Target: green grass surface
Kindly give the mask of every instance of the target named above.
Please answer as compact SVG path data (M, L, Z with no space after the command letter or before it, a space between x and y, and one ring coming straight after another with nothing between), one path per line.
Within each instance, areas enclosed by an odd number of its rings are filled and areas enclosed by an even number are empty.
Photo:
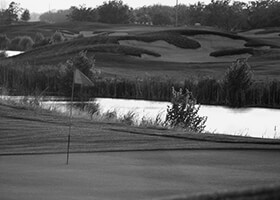
M129 152L87 153L70 154L70 160L69 165L65 165L66 159L65 153L61 154L47 155L1 156L0 157L0 191L2 199L40 200L83 199L91 199L106 200L110 199L123 200L171 199L172 200L179 196L192 196L198 193L207 193L209 197L215 197L214 199L227 199L233 195L226 195L221 192L227 190L234 191L238 194L240 198L229 198L231 199L253 200L256 196L241 195L244 188L261 187L280 183L279 168L280 161L279 151L257 151L201 150L199 151L163 151ZM273 193L269 193L267 197L273 197ZM275 200L278 198L267 198L270 200ZM217 193L221 195L221 198L217 195ZM271 189L269 191L275 191Z
M75 118L73 122L71 149L72 152L87 152L110 151L156 150L165 149L280 149L280 140L264 139L223 135L188 133L181 131L153 128L149 128L133 127L118 123L93 121L87 119ZM23 107L9 106L0 104L0 154L48 153L65 152L64 145L67 139L68 129L68 118L57 114L42 110L34 110Z
M180 28L134 25L112 25L96 23L75 23L77 22L70 23L50 24L49 23L31 23L8 26L1 26L0 33L10 36L23 35L28 32L34 34L41 32L49 35L58 30L70 33L76 34L80 31L91 31L95 33L128 33L128 35L120 36L109 36L103 35L87 38L80 38L61 43L34 49L23 54L12 58L0 61L4 64L11 62L17 62L23 64L29 63L32 65L55 65L73 57L78 51L87 49L89 53L96 55L96 67L102 70L103 74L110 76L117 76L134 79L135 77L154 76L167 77L182 80L192 77L195 79L198 77L209 76L220 79L231 63L222 61L209 63L182 63L174 61L160 61L160 54L155 50L150 50L136 47L119 45L117 41L126 40L136 40L146 42L151 42L159 40L163 40L170 44L187 50L199 48L200 43L191 38L192 36L199 35L209 36L213 35L220 36L236 40L245 40L248 47L232 51L230 46L225 49L218 49L211 54L228 55L237 54L254 51L254 55L249 59L249 63L254 71L254 78L258 80L279 79L279 66L280 62L279 43L278 39L270 38L260 39L248 36L242 36L222 31L207 27L198 27ZM158 60L149 60L140 58L141 54L156 56ZM270 46L275 48L268 50L258 50L259 46Z
M40 199L44 200L75 199L144 199L192 199L197 200L212 199L255 199L262 200L266 198L274 200L279 197L278 187L262 187L272 184L280 183L279 174L280 140L264 139L213 134L202 134L155 128L144 128L127 126L119 123L95 121L84 118L74 118L71 135L70 158L69 165L65 165L68 129L68 117L44 110L24 106L8 105L1 102L0 108L0 192L3 199L20 199L25 200ZM249 186L257 188L243 190ZM228 190L231 192L219 192Z

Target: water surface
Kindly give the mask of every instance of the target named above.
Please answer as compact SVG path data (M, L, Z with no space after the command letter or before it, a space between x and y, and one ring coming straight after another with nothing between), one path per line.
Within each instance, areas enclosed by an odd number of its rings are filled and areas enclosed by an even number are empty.
M218 133L236 135L270 138L280 138L280 109L254 108L236 109L220 106L201 105L199 112L199 116L207 116L206 126L205 131L213 133ZM164 102L140 100L114 99L108 98L97 98L96 101L99 104L101 113L116 111L118 117L121 117L129 112L135 112L135 120L137 124L143 119L148 119L155 120L158 114L163 122L165 119L167 106L172 104L168 102ZM63 102L48 101L43 103L44 107L52 107L62 112L69 112L69 103Z

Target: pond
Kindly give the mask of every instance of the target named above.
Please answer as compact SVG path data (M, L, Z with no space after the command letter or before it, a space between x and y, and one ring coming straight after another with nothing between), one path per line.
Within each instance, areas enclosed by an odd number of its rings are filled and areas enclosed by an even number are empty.
M254 108L233 109L228 107L218 106L201 105L199 112L199 116L207 116L206 126L205 131L210 133L225 134L257 137L270 138L280 138L280 109ZM106 98L96 98L94 102L99 104L100 112L101 113L116 111L118 117L121 117L129 112L135 113L135 122L139 124L142 119L148 119L155 120L158 115L163 122L165 119L167 107L171 103L165 102L138 100L118 99ZM68 114L70 109L70 102L64 98L48 97L43 99L40 103L41 106L46 109L54 109L59 112ZM19 101L24 98L22 97L0 96L3 99L11 99L15 101ZM86 114L77 109L73 109L74 115L84 115ZM93 103L92 101L87 103Z
M255 108L235 109L219 106L200 105L199 116L207 116L206 126L205 131L213 133L247 136L269 138L280 138L280 109ZM129 112L135 113L135 122L139 123L143 118L155 120L158 114L163 122L165 119L167 107L171 103L167 102L163 102L139 100L116 99L106 98L97 98L95 102L99 104L101 114L115 110L119 118ZM50 108L55 109L61 112L69 112L69 103L60 101L46 101L41 104L45 108Z
M7 57L10 57L18 55L22 53L23 53L23 51L19 51L5 50L6 55L7 53ZM0 50L0 53L4 51L4 50Z

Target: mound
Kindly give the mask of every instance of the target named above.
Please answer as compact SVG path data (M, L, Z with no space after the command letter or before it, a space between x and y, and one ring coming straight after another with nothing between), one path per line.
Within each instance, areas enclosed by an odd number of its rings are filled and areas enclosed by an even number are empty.
M202 28L198 29L176 28L141 27L129 25L125 26L116 25L112 26L101 24L83 23L71 29L68 24L52 25L40 24L36 25L41 28L54 28L58 26L62 27L65 34L72 35L82 33L85 37L73 39L62 43L37 48L16 57L17 61L24 60L37 63L38 59L42 59L46 62L50 59L59 62L68 58L78 51L85 50L95 53L108 53L118 55L125 55L141 57L142 60L147 61L186 63L227 62L231 62L241 57L244 58L254 56L257 49L259 54L262 50L273 48L277 50L280 46L276 41L260 38L250 37L245 34L241 35L210 29ZM254 34L264 30L252 31L251 34ZM79 30L86 27L90 29L86 31ZM138 62L141 60L137 59L133 62ZM92 27L97 28L92 31Z
M44 48L35 49L19 55L13 57L13 60L17 62L18 61L33 62L40 63L44 60L45 61L51 58L56 57L58 62L62 62L70 58L71 58L72 55L84 50L89 52L98 53L107 53L123 55L134 56L141 57L141 55L148 55L154 57L158 57L161 55L159 54L149 50L137 47L133 47L129 46L113 44L98 44L96 45L92 45L82 46L75 48L65 48L67 47L56 48L56 53L53 53L53 49L51 45L49 48L44 47Z

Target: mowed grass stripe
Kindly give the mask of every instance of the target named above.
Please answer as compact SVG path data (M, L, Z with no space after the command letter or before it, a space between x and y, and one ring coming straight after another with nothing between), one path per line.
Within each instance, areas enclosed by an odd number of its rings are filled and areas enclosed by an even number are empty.
M280 140L268 140L252 138L239 137L220 135L206 134L188 133L177 130L150 128L133 127L118 123L106 122L97 122L85 119L74 118L71 134L71 152L89 152L112 151L128 151L151 150L158 150L199 149L280 149ZM1 118L0 127L0 154L50 153L61 153L66 151L68 132L68 117L62 116L45 111L39 110L22 109L15 107L0 105L0 114Z

